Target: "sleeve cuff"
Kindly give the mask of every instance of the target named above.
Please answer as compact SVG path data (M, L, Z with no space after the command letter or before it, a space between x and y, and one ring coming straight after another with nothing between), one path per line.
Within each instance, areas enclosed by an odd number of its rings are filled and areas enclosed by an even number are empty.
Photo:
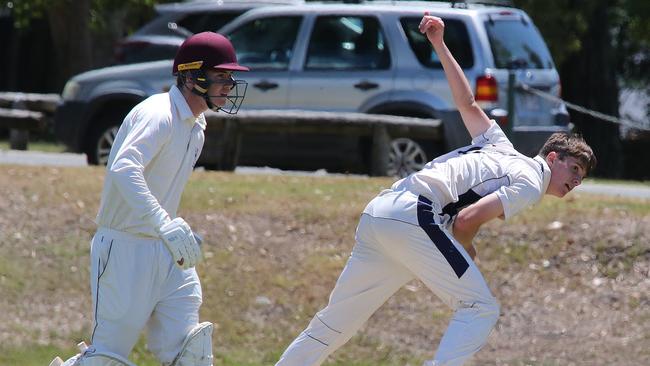
M501 202L503 209L503 217L504 221L506 221L512 217L512 213L509 206L508 205L508 199L502 192L498 191L496 192L495 192L497 196Z
M159 232L161 227L165 224L171 221L171 219L165 210L161 208L157 212L153 214L149 217L149 221L157 233L158 232Z

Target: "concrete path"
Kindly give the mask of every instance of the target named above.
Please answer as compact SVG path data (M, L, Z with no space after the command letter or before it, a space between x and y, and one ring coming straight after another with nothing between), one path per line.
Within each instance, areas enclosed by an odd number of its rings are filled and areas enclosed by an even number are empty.
M650 185L645 185L618 183L614 184L594 182L585 182L576 188L576 192L581 192L593 194L637 198L650 199Z
M33 166L83 166L87 165L85 154L59 153L53 153L34 151L6 150L0 150L0 164L32 165Z
M51 153L32 151L0 150L0 164L32 165L33 166L87 166L85 154L59 153ZM650 185L628 184L620 184L600 183L588 181L576 188L576 192L581 192L594 194L627 197L633 197L645 199L650 199ZM240 174L274 174L301 175L320 176L331 175L321 170L314 172L291 172L270 168L238 167L234 172Z

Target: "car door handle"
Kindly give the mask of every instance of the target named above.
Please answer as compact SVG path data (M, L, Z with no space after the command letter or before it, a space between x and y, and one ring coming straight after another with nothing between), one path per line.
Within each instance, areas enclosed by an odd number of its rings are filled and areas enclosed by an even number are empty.
M377 88L379 87L379 84L367 81L365 81L365 80L353 85L356 88L364 91Z
M254 87L259 89L263 91L267 91L268 90L277 88L279 85L276 83L263 80L263 81L253 84Z

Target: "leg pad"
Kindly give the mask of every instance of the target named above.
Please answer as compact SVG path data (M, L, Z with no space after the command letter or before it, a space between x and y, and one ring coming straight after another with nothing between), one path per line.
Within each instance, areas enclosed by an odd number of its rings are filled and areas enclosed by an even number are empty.
M204 322L199 324L194 328L190 332L184 340L181 350L170 366L213 366L212 342L213 324L209 322Z

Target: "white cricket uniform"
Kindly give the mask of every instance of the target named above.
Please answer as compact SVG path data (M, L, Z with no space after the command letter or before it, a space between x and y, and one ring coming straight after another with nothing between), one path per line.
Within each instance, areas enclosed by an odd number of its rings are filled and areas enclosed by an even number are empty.
M93 298L94 324L91 342L97 350L111 352L127 358L143 329L147 327L149 349L163 362L171 362L180 350L183 339L198 322L198 312L202 299L201 287L195 268L184 270L175 265L170 253L155 231L166 219L175 217L183 190L203 147L206 122L202 113L198 118L194 116L179 89L174 85L168 93L153 95L134 107L126 117L115 139L109 158L99 212L96 219L98 228L91 245L91 290Z
M499 315L499 305L491 293L482 275L461 244L449 233L454 217L464 207L491 193L495 193L503 204L505 220L541 199L549 184L550 170L543 158L530 158L518 153L496 123L492 122L491 127L483 134L473 139L472 145L452 151L428 163L422 170L394 183L391 189L383 191L368 204L361 217L356 233L356 243L331 295L327 306L316 314L308 326L287 349L277 364L283 366L320 365L329 354L347 342L371 315L394 293L408 281L418 278L455 312L432 361L427 361L427 365L461 365L483 346Z

